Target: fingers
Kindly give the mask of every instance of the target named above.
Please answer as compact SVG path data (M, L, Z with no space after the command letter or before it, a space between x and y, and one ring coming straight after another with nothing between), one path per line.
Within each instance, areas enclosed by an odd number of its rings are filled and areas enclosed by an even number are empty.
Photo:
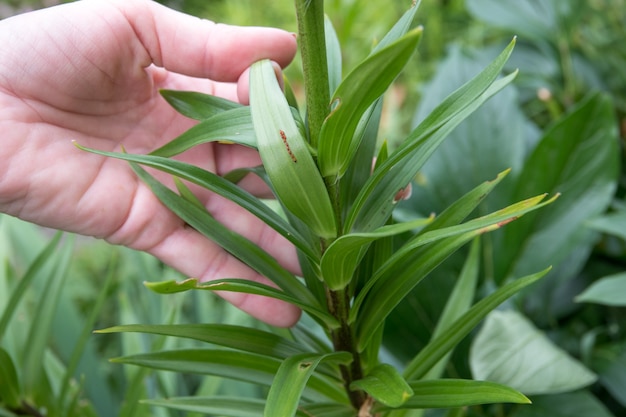
M293 35L280 29L255 27L241 27L218 24L183 14L159 5L155 2L143 1L129 2L120 0L117 5L124 13L153 63L170 71L196 77L208 78L218 81L234 82L255 61L266 58L276 62L284 68L294 57L296 50L296 41Z

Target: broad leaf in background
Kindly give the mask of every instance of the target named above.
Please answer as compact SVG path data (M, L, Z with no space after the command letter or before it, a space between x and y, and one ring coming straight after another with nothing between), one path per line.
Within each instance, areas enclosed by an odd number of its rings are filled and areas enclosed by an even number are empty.
M576 297L576 301L579 302L596 303L605 305L626 307L626 272L613 275L602 278L594 283L582 293Z
M533 404L519 410L515 417L591 417L614 417L606 407L591 394L585 391L580 391L573 393L568 393L556 395L532 397Z
M596 381L596 376L589 370L563 350L555 345L529 321L520 314L511 310L506 311L495 311L490 314L472 344L470 355L470 362L474 379L498 382L516 389L527 395L538 394L551 394L567 392L585 387Z

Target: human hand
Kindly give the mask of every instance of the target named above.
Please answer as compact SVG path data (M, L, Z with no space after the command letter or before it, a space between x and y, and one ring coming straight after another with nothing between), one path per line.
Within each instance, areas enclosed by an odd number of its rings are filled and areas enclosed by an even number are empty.
M0 22L0 140L0 211L40 225L105 239L109 242L148 252L185 274L205 281L227 276L269 282L184 223L162 205L145 185L139 181L125 162L88 153L73 147L72 140L88 147L111 151L123 145L129 153L146 153L159 147L192 126L194 122L175 112L158 94L159 88L201 91L247 104L247 68L258 59L269 58L284 68L292 59L296 50L295 37L281 30L266 28L247 28L221 25L187 16L146 0L94 0L68 4L10 18ZM289 243L250 214L233 203L205 191L198 196L218 220L261 246L292 271L298 271L295 251ZM206 144L185 153L179 158L220 174L240 167L259 165L260 159L253 150L231 145ZM226 292L224 297L239 308L271 324L286 327L299 318L299 311L293 306L272 299ZM256 194L267 191L251 177L241 185Z

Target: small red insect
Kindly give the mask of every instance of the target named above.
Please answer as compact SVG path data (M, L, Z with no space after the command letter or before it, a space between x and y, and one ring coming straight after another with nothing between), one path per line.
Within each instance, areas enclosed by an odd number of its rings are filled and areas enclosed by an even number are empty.
M282 130L279 131L284 144L289 155L294 163L297 163L297 159L291 150L287 141L287 138L285 132Z

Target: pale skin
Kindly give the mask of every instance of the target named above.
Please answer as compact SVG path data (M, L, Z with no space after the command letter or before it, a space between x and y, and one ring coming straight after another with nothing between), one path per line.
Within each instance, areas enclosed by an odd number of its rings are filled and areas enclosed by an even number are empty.
M86 0L22 15L0 21L0 199L0 211L40 225L103 239L109 242L148 252L184 274L205 281L221 278L243 278L266 283L270 281L256 273L181 221L159 202L125 162L92 154L75 148L73 141L87 147L119 151L122 145L129 153L146 153L157 148L192 126L193 121L175 112L157 93L161 88L200 91L248 104L247 68L258 59L269 58L281 67L288 65L297 50L293 34L278 29L221 25L182 14L146 0ZM292 271L298 271L295 251L289 243L246 211L213 194L194 189L207 208L218 220L261 246ZM211 144L195 148L178 158L220 174L239 167L259 165L260 159L254 150L236 146ZM244 311L273 325L290 326L296 322L300 313L295 307L272 299L224 292L223 297ZM257 179L247 178L241 184L249 191L261 195L268 192Z

